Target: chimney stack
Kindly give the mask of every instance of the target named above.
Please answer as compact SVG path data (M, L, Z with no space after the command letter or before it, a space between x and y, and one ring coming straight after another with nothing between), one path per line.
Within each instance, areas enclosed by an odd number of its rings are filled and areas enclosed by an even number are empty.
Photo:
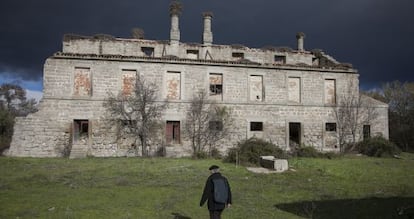
M179 15L180 15L182 10L182 6L180 2L176 0L171 2L169 10L170 12L171 22L170 39L170 43L173 44L178 44L180 40L179 20Z
M305 34L302 32L298 32L296 35L297 41L298 51L302 52L303 50L304 52L304 42Z
M213 15L213 13L211 12L204 12L203 15L204 24L203 39L203 45L206 46L211 46L213 41L213 35L211 29L211 22Z

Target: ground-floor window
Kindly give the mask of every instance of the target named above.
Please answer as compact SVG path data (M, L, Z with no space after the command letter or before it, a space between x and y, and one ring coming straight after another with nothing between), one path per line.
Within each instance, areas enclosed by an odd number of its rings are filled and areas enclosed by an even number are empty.
M172 144L171 143L175 144L179 144L180 142L180 121L167 121L166 124L166 143Z
M250 131L263 131L263 122L250 122Z

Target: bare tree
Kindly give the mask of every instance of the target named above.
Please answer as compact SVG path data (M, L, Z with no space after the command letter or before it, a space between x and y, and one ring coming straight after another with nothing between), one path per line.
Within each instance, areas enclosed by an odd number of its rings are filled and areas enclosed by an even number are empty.
M193 152L193 156L197 156L201 153L205 153L207 149L210 154L214 148L216 143L220 140L224 138L228 133L232 122L230 115L229 109L225 107L220 107L214 103L208 101L207 95L205 91L199 91L193 98L188 112L186 118L186 123L185 130L187 134L191 140Z
M120 92L116 97L113 93L108 93L109 97L105 101L104 106L110 114L110 120L119 127L119 135L132 135L134 138L136 152L138 155L138 142L140 143L142 156L149 156L150 147L149 142L152 133L154 133L160 127L159 119L163 110L165 109L165 103L157 102L158 87L154 82L148 83L142 78L137 77L134 89L131 94L127 94L124 92Z
M357 86L354 81L350 79L347 86L347 91L340 96L336 105L333 106L333 110L335 118L337 122L338 137L340 149L340 152L345 152L347 144L351 144L349 150L354 150L356 143L359 139L357 137L361 136L362 128L364 124L369 124L378 117L378 113L375 109L374 104L370 101L370 97L360 94Z

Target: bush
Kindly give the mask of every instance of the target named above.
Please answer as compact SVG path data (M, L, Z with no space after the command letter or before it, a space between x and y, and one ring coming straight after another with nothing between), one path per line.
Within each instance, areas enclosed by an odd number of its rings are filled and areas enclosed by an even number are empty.
M401 150L392 142L386 139L381 136L376 136L378 137L374 137L366 139L365 140L358 143L357 146L359 153L361 153L368 156L375 157L392 157L393 155L401 153Z
M229 150L227 155L224 160L226 162L236 162L238 156L240 164L250 164L259 165L260 160L260 156L273 156L277 158L287 158L287 155L284 150L281 149L272 143L256 138L251 138L244 141L238 143L236 147Z
M311 146L301 146L296 149L296 154L294 154L298 157L308 157L315 158L322 157L323 155L313 147Z

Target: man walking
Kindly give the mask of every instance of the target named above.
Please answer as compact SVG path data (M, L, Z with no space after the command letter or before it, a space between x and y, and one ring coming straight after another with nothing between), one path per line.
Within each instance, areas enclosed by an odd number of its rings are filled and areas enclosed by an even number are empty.
M202 196L200 202L200 208L208 200L207 205L209 210L210 215L210 219L220 219L222 211L227 207L230 207L232 203L232 199L230 186L228 182L227 178L221 175L219 168L220 167L216 165L212 165L209 169L211 173L206 182Z

